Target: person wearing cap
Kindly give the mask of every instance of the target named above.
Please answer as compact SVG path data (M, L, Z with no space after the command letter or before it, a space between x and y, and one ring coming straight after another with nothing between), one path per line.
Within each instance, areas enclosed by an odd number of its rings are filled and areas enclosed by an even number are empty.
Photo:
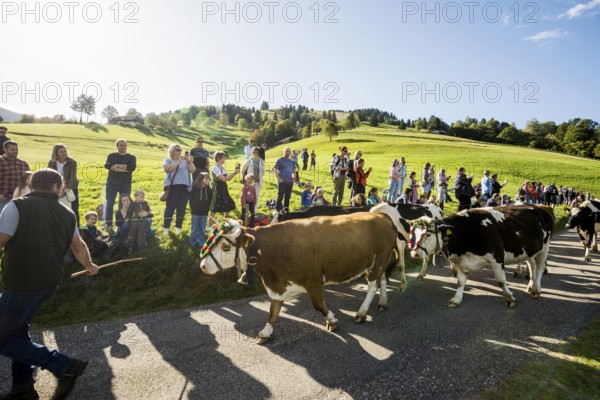
M195 147L191 149L189 154L193 157L193 163L196 168L192 176L192 182L196 182L195 181L200 172L209 172L209 152L203 146L203 139L199 137L196 140Z
M0 156L4 155L5 152L3 147L4 143L10 140L11 139L6 136L8 130L7 127L3 126L0 126Z

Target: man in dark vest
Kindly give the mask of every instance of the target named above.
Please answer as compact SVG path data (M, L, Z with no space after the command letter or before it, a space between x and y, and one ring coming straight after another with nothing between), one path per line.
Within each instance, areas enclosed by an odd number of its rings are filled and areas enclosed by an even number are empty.
M90 275L97 274L98 268L92 261L86 246L79 236L74 213L59 203L58 196L63 184L62 176L52 169L40 169L32 175L32 192L7 204L0 216L0 248L4 248L0 281L0 354L12 360L12 380L11 393L0 395L0 399L39 399L34 387L34 370L38 367L48 370L58 378L58 383L53 399L64 399L72 390L76 380L85 370L87 362L69 357L32 341L29 334L29 326L34 316L45 301L52 297L62 279L64 255L70 247L78 261L82 264Z

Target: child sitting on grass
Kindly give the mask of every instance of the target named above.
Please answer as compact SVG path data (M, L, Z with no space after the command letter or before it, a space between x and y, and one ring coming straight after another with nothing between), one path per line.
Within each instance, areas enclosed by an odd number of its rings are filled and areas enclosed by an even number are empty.
M110 258L110 253L107 257L108 244L103 238L103 232L97 228L96 223L97 225L98 214L94 211L90 211L85 214L85 223L80 226L79 231L81 237L87 246L91 256L94 257L101 256L104 262L108 258Z
M382 201L381 200L378 194L378 189L376 188L371 188L369 191L367 200L367 204L368 206L372 206L380 203Z
M147 243L146 239L148 227L148 220L153 217L149 205L145 200L145 192L142 190L135 190L134 195L135 201L130 205L128 213L129 215L129 228L126 242L127 254L130 255L136 247L140 249L147 247Z
M317 195L313 197L312 204L314 206L328 206L329 202L324 198L324 190L321 186L321 188L317 189L316 194Z

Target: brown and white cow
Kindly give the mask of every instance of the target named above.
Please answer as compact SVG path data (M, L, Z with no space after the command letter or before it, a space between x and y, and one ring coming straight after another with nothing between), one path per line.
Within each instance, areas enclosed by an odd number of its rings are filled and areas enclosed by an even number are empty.
M439 222L424 217L413 222L413 237L409 246L411 256L419 258L437 252L446 243L447 257L457 270L457 279L458 287L455 295L449 302L448 307L455 307L461 304L468 274L489 266L494 272L498 285L502 288L506 306L513 307L517 304L506 284L505 265L526 261L530 270L530 280L527 288L533 298L538 299L541 293L541 278L545 269L551 236L555 228L555 221L551 207L521 206L513 207L485 208L462 211Z
M269 320L258 336L257 343L261 344L270 339L283 302L294 299L303 293L308 293L314 307L324 315L329 331L335 330L338 321L334 315L325 305L323 298L323 286L351 281L362 275L366 276L368 284L367 295L355 317L356 322L364 321L379 284L380 288L379 309L387 308L386 278L384 272L396 248L397 231L389 216L365 212L339 216L292 220L254 229L241 227L237 221L229 220L227 232L223 232L207 242L201 256L200 268L207 274L214 274L221 270L234 267L238 261L243 271L250 265L259 274L271 300Z

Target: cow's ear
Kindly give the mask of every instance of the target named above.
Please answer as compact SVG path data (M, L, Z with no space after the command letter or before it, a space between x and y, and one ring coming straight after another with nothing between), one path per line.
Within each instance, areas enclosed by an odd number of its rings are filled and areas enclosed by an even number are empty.
M255 240L255 238L251 235L246 233L242 235L241 240L242 246L244 249L248 249L249 248L254 244Z
M443 225L438 225L438 230L442 235L442 239L445 241L449 240L449 238L453 233L454 235L454 227L450 225L442 224Z

